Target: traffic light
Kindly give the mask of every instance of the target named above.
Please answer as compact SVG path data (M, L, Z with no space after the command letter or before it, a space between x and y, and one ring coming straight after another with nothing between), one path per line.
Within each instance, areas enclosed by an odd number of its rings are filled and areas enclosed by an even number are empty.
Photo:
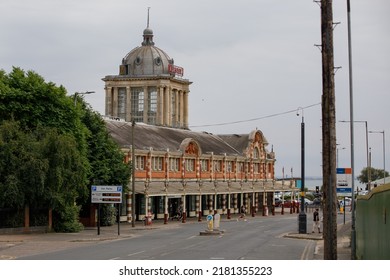
M316 186L316 193L318 196L319 192L319 186Z

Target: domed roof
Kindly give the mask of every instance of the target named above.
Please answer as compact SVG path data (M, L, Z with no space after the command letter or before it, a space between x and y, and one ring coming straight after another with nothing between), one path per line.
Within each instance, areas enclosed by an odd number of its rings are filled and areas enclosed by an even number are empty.
M143 37L144 39L141 46L137 47L132 50L123 58L121 68L126 70L121 73L122 74L133 77L144 76L170 75L168 69L168 65L174 63L172 59L162 50L160 48L156 47L153 41L153 31L148 26L143 32Z

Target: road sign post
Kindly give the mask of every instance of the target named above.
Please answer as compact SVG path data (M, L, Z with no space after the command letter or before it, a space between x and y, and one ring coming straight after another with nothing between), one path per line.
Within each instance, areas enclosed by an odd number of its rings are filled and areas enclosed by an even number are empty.
M121 186L102 186L92 185L91 188L91 203L97 203L98 205L98 235L100 235L100 221L101 217L100 210L100 205L101 203L110 204L119 204L118 209L118 235L120 235L120 225L119 227L120 219L120 205L122 202L122 193L123 187Z

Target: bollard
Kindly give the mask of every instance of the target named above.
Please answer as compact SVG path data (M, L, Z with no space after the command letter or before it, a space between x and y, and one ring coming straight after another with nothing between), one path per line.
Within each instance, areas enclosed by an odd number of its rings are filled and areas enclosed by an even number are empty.
M208 215L207 218L207 227L208 231L213 231L213 217L212 215Z

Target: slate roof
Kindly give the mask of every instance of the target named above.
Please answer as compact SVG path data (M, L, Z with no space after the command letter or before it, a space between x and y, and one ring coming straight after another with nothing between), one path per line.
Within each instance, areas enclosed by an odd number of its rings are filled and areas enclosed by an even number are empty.
M135 149L146 150L152 148L156 151L166 151L168 148L170 152L179 151L181 145L184 140L190 138L194 140L199 144L202 154L213 152L216 155L220 155L226 153L227 156L243 156L243 149L237 149L224 140L227 137L221 137L212 133L202 132L197 132L189 130L172 128L160 126L149 125L141 123L136 123L134 130L134 141ZM109 133L120 147L129 147L132 143L131 139L132 135L132 124L128 122L112 120L105 120L107 129ZM242 144L246 141L244 136L241 140Z

